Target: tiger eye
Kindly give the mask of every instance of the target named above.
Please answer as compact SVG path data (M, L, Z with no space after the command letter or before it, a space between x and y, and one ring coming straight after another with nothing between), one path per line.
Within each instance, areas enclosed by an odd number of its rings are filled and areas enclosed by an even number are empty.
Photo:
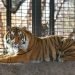
M27 42L23 41L23 45L24 44Z
M5 41L10 44L10 41L9 40Z
M24 37L23 34L20 34L20 38L22 39Z

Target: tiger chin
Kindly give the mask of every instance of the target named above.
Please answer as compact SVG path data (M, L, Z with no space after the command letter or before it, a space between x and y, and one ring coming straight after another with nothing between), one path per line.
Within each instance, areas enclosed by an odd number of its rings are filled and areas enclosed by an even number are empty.
M5 55L1 57L0 58L0 62L7 63L11 63L24 62L26 63L31 62L38 63L44 61L48 62L51 61L56 61L63 62L65 60L69 60L68 53L71 58L71 55L69 51L71 50L67 49L69 50L65 49L64 50L64 45L66 49L66 47L68 47L72 46L70 44L69 46L70 41L69 43L68 41L68 45L66 39L64 42L63 39L65 37L60 36L56 36L52 35L47 37L37 37L35 36L31 33L24 27L22 28L16 27L12 27L6 34L4 37L5 41L4 39L4 44L6 48L5 51ZM72 44L72 42L70 43ZM67 46L65 46L66 44ZM74 47L73 48L74 50Z

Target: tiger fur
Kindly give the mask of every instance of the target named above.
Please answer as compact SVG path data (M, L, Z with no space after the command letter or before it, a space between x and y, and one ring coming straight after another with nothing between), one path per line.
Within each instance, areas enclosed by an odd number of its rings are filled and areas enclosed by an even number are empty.
M26 29L25 27L21 28L16 27L12 27L10 31L8 31L6 37L9 33L10 35L13 31L14 34L13 39L10 40L13 46L14 44L17 45L17 51L14 53L16 54L15 57L13 53L13 55L11 55L12 51L11 54L10 51L6 50L8 51L7 54L4 55L0 57L0 62L6 63L10 63L25 62L35 62L50 61L56 61L54 60L62 62L63 61L71 60L75 60L75 41L72 39L65 39L64 41L64 37L60 36L50 35L52 36L44 37L37 37L35 36L27 30ZM14 42L12 41L14 38ZM9 52L10 54L8 54Z

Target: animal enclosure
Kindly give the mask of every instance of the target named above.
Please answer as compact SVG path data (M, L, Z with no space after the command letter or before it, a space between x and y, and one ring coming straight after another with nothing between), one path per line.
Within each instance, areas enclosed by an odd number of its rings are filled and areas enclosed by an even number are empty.
M0 54L2 53L4 48L3 43L3 37L7 30L8 30L12 27L15 26L20 27L24 27L24 26L35 35L38 36L56 35L61 35L67 37L70 33L74 31L75 25L75 0L70 1L72 0L0 0Z

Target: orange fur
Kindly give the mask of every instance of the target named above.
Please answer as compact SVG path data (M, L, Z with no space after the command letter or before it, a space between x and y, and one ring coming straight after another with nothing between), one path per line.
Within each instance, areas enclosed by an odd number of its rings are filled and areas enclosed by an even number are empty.
M0 62L9 63L25 62L33 62L37 61L35 62L44 61L50 61L51 60L52 61L57 60L61 61L64 60L62 61L70 60L74 60L75 58L75 49L74 45L75 47L75 42L73 40L69 39L63 40L63 37L59 36L51 36L43 38L37 37L33 35L31 34L33 33L31 33L24 28L19 29L21 30L21 31L25 36L26 37L29 39L29 44L27 50L27 52L25 52L25 51L21 49L22 50L19 50L18 54L15 56L10 56L4 55L0 57ZM19 42L21 40L20 38Z

